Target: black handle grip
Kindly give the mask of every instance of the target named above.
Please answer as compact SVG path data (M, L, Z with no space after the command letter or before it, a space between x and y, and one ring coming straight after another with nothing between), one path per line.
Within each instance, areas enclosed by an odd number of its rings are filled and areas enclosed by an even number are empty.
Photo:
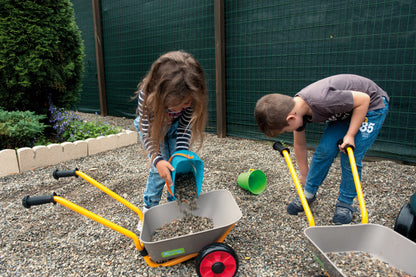
M283 151L285 150L289 153L290 153L289 148L285 147L279 142L275 142L273 145L273 149L279 151L282 156L283 156Z
M59 171L57 168L53 173L53 177L58 180L59 178L64 177L74 177L72 176L78 177L75 172L79 169L76 168L75 170L65 170Z
M57 195L54 193L51 195L47 195L37 196L33 197L27 196L22 199L22 204L25 208L29 208L32 206L36 205L40 205L50 203L56 203L53 198L53 197Z
M354 152L354 146L353 146L349 144L347 144L344 149L346 150L346 149L350 147ZM343 139L339 139L337 142L337 145L341 145L343 143Z

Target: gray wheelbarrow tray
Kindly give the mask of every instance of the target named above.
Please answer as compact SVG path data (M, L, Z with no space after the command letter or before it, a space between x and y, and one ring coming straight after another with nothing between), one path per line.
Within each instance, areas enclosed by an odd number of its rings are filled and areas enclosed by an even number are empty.
M295 171L289 153L289 149L284 147L281 143L277 142L273 144L274 149L279 151L285 159L287 163L307 218L310 226L303 231L305 235L311 243L309 249L328 276L345 276L329 258L326 253L359 252L367 253L373 257L387 263L392 266L416 277L416 243L398 233L393 230L381 225L373 224L368 224L367 214L353 152L353 146L348 146L345 148L349 157L357 192L358 201L359 200L363 224L351 225L315 226L313 218L308 204L304 195L303 190Z
M207 230L173 238L152 242L152 233L164 225L173 221L184 217L175 201L156 206L150 209L144 214L143 221L143 228L140 237L140 239L152 259L157 262L197 252L205 246L215 242L235 223L241 218L242 214L235 200L230 192L226 190L217 190L200 194L197 200L197 209L192 211L192 215L211 218L215 228Z
M368 253L373 257L385 262L392 266L413 276L416 276L416 243L410 240L391 229L381 225L373 224L360 224L356 225L318 226L307 227L303 232L313 246L310 249L325 271L331 276L345 276L328 257L326 253L358 252Z

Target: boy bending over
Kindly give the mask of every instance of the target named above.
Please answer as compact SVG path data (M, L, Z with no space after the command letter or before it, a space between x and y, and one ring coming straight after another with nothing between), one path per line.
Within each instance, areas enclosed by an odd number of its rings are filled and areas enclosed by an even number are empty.
M334 224L347 224L352 221L353 213L357 211L352 205L357 194L348 157L344 151L345 145L352 145L359 175L361 179L362 161L365 154L375 140L388 112L388 105L390 98L386 92L371 80L361 76L349 74L340 74L323 79L311 84L300 91L293 97L280 94L268 94L259 99L256 105L254 114L260 130L269 137L275 137L284 132L293 132L295 154L300 172L300 181L304 187L304 191L307 201L310 205L316 198L316 192L326 177L330 167L339 151L341 151L341 160L342 176L333 220ZM326 123L326 127L319 144L314 153L309 167L308 165L305 126L309 122ZM291 215L295 215L304 210L300 200L298 196L287 206L287 212ZM336 145L339 139L343 141L341 145Z

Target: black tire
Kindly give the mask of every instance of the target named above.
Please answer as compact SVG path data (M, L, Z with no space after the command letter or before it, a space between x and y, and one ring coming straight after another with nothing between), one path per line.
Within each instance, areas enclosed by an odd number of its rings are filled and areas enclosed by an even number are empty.
M228 277L235 276L238 270L239 263L238 258L234 250L229 246L223 243L214 243L204 247L198 254L196 261L196 269L198 276L203 277L209 275L218 274L214 276Z
M402 208L399 213L394 226L394 230L402 235L415 242L416 242L416 218L411 209L410 203L406 203Z

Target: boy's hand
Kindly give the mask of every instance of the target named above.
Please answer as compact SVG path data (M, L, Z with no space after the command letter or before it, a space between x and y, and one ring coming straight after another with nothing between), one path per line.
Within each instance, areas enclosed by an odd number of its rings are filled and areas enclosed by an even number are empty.
M348 145L350 145L355 148L355 137L346 135L343 139L341 144L338 145L339 148L341 152L346 153L346 151L345 147Z
M370 100L370 96L365 93L356 91L351 91L353 98L353 107L351 119L349 127L347 132L343 139L343 143L339 147L341 152L346 153L345 149L344 149L346 145L351 145L355 147L354 139L368 111Z
M172 171L174 171L174 168L168 161L162 160L158 162L157 161L156 167L160 176L166 181L169 186L172 185L171 172Z

